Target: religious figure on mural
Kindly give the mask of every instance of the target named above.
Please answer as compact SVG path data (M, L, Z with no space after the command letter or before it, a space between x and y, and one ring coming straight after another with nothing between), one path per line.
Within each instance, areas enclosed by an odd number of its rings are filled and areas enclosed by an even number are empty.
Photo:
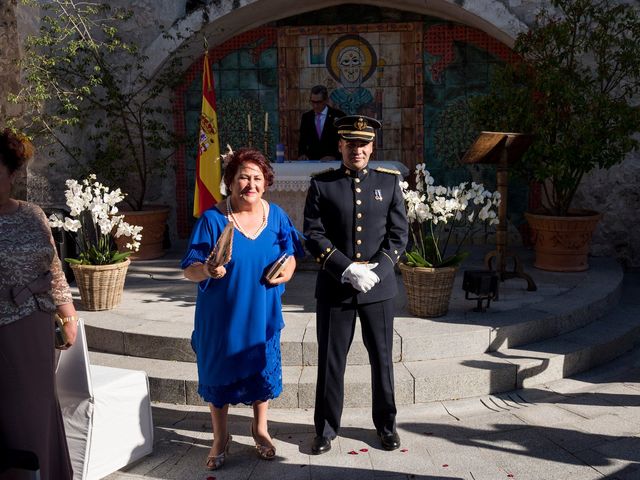
M348 115L361 114L374 115L376 111L373 93L362 84L375 72L377 65L377 55L370 43L365 39L357 35L346 35L339 38L330 48L327 57L326 65L330 74L341 85L331 93L330 98L333 104Z

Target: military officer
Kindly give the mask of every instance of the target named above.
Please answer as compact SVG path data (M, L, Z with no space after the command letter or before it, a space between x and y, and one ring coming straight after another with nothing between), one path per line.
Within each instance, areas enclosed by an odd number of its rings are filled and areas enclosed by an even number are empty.
M355 115L336 119L342 163L341 168L316 174L311 180L304 211L304 233L306 237L306 247L320 265L316 286L317 316L318 367L314 421L316 434L312 444L312 453L320 454L330 450L332 441L338 434L343 405L346 358L354 335L356 315L360 318L363 340L368 352L372 373L372 418L384 449L393 450L400 446L400 439L396 431L396 413L392 356L393 322L393 299L398 290L394 268L407 243L408 224L399 182L399 172L380 168L372 169L368 166L376 130L382 126L377 119Z

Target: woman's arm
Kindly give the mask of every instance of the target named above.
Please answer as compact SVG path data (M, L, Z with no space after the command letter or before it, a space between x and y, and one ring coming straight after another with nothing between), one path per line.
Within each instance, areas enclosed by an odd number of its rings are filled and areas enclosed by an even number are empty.
M77 330L78 316L73 303L67 303L65 304L57 305L56 310L59 317L63 319L64 324L62 327L64 334L64 338L66 338L67 342L63 347L57 347L61 350L65 350L72 346L75 342L77 334Z

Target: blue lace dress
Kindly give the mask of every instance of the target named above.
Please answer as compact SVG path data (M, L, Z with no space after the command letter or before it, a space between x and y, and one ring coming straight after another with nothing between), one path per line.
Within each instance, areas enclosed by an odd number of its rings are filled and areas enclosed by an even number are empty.
M281 296L284 292L284 285L272 286L266 283L263 277L269 266L284 252L300 256L304 254L298 233L285 212L278 206L271 203L266 227L254 241L246 237L236 229L233 236L232 259L226 266L226 275L220 279L208 279L199 283L196 305L195 322L191 343L196 354L199 380L198 394L206 401L219 408L226 404L249 403L275 398L282 392L282 376L280 342L280 331L284 326L281 308ZM195 262L204 262L228 220L217 208L211 208L204 213L195 225L187 252L181 264L183 269Z

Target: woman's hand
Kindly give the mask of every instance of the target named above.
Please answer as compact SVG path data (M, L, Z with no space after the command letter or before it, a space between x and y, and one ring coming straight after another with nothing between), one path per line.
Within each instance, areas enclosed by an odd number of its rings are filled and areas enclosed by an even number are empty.
M63 335L66 340L66 344L57 348L61 350L66 350L74 344L77 336L78 315L72 302L67 304L59 305L57 308L57 314L60 318L67 319L61 327Z
M64 345L58 348L61 350L65 350L71 347L75 342L77 335L77 320L73 320L66 322L62 328L64 337L68 342Z
M284 268L279 275L271 280L267 280L267 284L268 283L272 285L276 285L288 282L292 278L295 271L296 265L296 261L294 257L290 256L287 260L285 264Z
M222 265L215 267L215 268L208 264L209 263L204 263L203 266L206 275L214 279L219 279L223 277L226 273L226 268Z

